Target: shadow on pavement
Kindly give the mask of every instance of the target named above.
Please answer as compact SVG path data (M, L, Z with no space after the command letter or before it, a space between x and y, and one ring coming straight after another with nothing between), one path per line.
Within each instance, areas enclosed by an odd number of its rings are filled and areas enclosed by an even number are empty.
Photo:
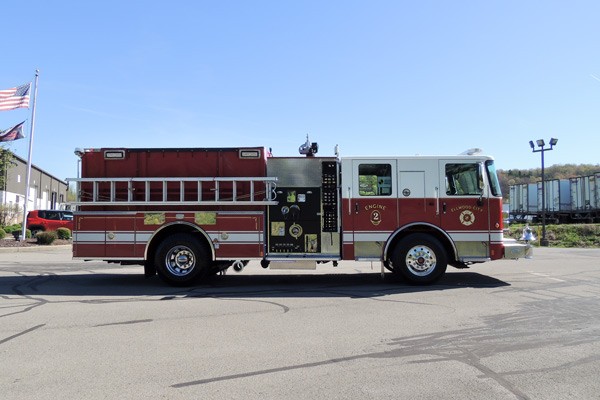
M379 273L297 275L239 275L235 274L212 277L200 284L194 286L181 288L168 286L157 277L147 278L140 274L124 274L120 273L40 275L0 277L0 295L17 295L29 297L46 296L163 296L167 299L174 296L197 297L264 297L275 298L298 297L376 297L394 294L437 291L467 288L492 288L509 286L509 284L495 278L467 271L449 272L435 284L427 286L414 286L398 280L389 273L382 279Z

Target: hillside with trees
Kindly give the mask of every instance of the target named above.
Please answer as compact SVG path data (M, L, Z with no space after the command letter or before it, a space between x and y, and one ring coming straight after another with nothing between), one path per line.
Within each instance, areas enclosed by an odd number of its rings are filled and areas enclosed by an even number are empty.
M520 169L498 170L498 175L502 191L505 201L508 201L509 186L519 184L533 183L541 181L541 168L521 170ZM600 164L581 164L583 165L568 164L562 165L558 164L545 168L545 180L560 179L568 179L573 177L590 175L595 173L600 172Z

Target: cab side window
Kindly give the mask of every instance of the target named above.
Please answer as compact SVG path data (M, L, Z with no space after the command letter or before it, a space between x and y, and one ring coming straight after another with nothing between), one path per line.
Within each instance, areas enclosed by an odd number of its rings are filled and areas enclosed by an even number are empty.
M470 163L472 164L446 164L445 172L446 188L446 194L459 196L464 195L481 195L483 188L483 178L481 175L479 165Z
M392 169L390 164L359 164L359 196L391 196L392 192Z

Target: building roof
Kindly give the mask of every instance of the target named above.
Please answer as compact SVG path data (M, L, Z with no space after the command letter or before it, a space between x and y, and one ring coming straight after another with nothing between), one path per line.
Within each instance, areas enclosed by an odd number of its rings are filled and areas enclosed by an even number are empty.
M64 184L64 185L68 185L67 182L62 179L58 178L32 163L32 168L34 168L48 176ZM26 165L27 165L27 160L19 156L13 152L9 150L13 157L21 162Z

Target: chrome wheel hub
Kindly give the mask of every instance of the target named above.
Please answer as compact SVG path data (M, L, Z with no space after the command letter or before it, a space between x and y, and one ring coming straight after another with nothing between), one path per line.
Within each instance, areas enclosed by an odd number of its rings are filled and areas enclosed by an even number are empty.
M421 245L419 246L414 246L407 252L405 262L407 267L412 274L419 276L425 276L431 273L435 268L437 261L435 253L432 249L426 246Z
M190 273L194 268L196 264L196 260L194 254L191 249L185 246L176 246L169 250L165 258L165 263L166 267L171 274L178 276L184 276Z

